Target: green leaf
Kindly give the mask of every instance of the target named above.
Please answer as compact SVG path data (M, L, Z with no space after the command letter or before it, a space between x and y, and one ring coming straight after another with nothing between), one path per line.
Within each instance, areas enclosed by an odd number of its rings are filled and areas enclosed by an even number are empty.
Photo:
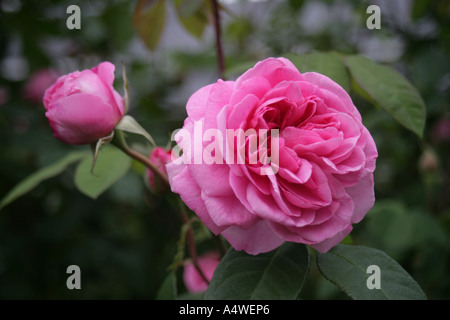
M202 36L206 26L209 22L207 17L206 12L209 8L209 1L207 2L204 0L175 0L175 6L178 17L180 21L188 32L199 39Z
M273 251L255 256L249 255L242 251L237 251L231 248L220 262L215 272L205 296L205 299L240 299L244 300L263 299L296 299L300 292L309 269L310 263L308 250L305 245L287 242Z
M418 20L424 16L432 12L432 6L433 4L431 0L415 0L412 7L411 14L413 21L417 21Z
M164 26L166 18L166 1L162 0L139 0L135 8L133 19L133 25L137 30L139 35L149 49L152 50L156 48L159 42Z
M414 86L402 75L390 67L378 64L367 58L359 56L349 56L345 58L345 62L355 83L357 84L357 89L363 92L362 96L379 107L387 111L396 121L422 138L425 125L426 115L426 109L424 101Z
M91 147L93 154L93 160L91 168L91 172L93 172L98 154L100 150L102 147L111 143L114 137L114 131L112 131L108 136L101 138L97 141L97 143L91 145Z
M18 184L4 196L0 203L0 210L7 205L29 192L42 182L46 180L56 176L63 172L68 166L78 161L87 156L88 152L72 152L65 156L65 157L54 163L44 167L35 172L25 179Z
M382 200L375 204L368 216L367 227L369 234L376 239L381 246L380 249L386 250L393 258L398 258L400 253L404 252L409 249L415 244L415 239L416 235L414 221L411 215L404 206L402 202Z
M150 134L132 117L126 114L116 126L115 129L131 133L138 134L143 136L151 143L153 147L156 147L156 144L154 140Z
M353 240L350 234L349 234L339 243L344 244L349 244L349 245L353 244Z
M156 300L175 300L177 296L177 292L176 277L175 272L170 272L166 277L158 290L156 297Z
M93 158L92 156L86 157L77 167L75 174L75 185L80 191L91 198L95 199L126 174L131 165L131 159L119 149L111 145L108 145L100 150L97 159L94 173L91 173L91 169Z
M408 208L401 201L393 200L381 200L376 203L367 216L367 227L368 235L375 240L379 247L395 259L400 259L412 249L417 246L424 245L430 242L440 244L445 243L445 234L438 223L428 214Z
M285 57L289 59L302 73L309 72L316 72L327 76L339 84L342 88L348 92L350 91L350 78L346 67L340 55L334 52L315 52L301 55L291 54L286 54Z
M427 299L425 294L415 280L394 260L382 251L362 246L344 245L340 244L324 254L320 252L317 256L317 264L320 272L330 281L336 285L353 299L378 300L422 300ZM375 265L380 268L380 289L369 289L367 285L368 278L372 276L372 272L367 272L368 266Z

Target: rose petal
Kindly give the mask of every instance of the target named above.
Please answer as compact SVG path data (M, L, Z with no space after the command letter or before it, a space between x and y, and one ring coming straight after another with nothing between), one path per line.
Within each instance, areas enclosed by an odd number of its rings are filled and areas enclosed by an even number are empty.
M337 245L352 231L353 227L352 225L349 225L346 229L339 232L337 234L330 238L321 242L315 244L311 244L311 247L322 253L326 253L327 252L332 248Z
M230 197L213 197L209 196L202 192L201 197L205 205L212 220L217 226L222 227L228 227L233 225L238 227L247 228L254 224L258 219L257 217L247 210L237 198L232 196Z
M186 106L187 113L189 117L193 121L197 121L203 118L206 110L209 95L212 88L215 84L211 84L197 90L189 99Z
M252 228L244 229L232 226L226 229L222 234L234 248L236 250L243 250L249 254L254 255L271 251L272 251L286 241L275 234L268 226L264 220L260 220L251 227Z
M259 101L263 97L266 92L271 89L270 82L264 77L255 77L250 79L236 82L235 90L233 92L230 98L230 105L234 107L236 105L242 101L246 96L251 95L255 96Z
M115 124L111 105L107 104L99 97L84 93L80 93L66 97L55 102L53 107L48 109L46 113L55 136L59 139L70 144L86 144L95 142L99 139L108 135L114 128Z
M320 97L324 99L325 103L330 107L339 111L351 114L358 120L361 121L361 116L359 112L354 105L353 102L347 92L340 86L335 82L326 76L318 73L312 72L308 72L303 74L304 79L312 84L316 85L320 90Z
M216 225L211 218L201 197L201 190L193 179L186 165L180 164L168 163L166 167L171 188L174 193L178 193L185 204L196 213L205 225L216 235L222 232L224 229Z
M229 81L225 81L219 80L216 84L211 87L208 97L206 110L204 110L204 131L210 128L217 129L218 126L217 121L217 115L225 106L229 104L230 98L233 91L234 82Z
M374 186L373 175L369 174L362 179L359 183L353 186L346 189L347 194L352 198L355 206L354 212L352 218L352 223L356 223L360 222L368 211L373 207L375 200Z
M92 71L98 75L103 81L106 84L112 86L114 81L115 76L114 75L115 67L112 63L108 62L102 62L97 66L93 68L92 67Z

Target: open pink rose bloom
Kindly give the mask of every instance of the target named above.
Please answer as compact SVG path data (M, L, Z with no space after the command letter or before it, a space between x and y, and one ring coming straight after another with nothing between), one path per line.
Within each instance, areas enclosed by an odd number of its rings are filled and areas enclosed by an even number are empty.
M244 250L251 255L273 250L286 241L307 244L324 253L340 242L352 229L352 225L360 221L374 204L374 189L373 174L378 154L372 137L361 121L361 116L346 91L328 77L312 72L301 74L289 60L282 58L270 58L258 63L235 81L221 81L205 86L192 95L186 106L188 116L182 129L176 134L175 139L183 153L182 161L173 161L166 166L172 190L193 210L214 234L222 234L236 250ZM213 160L204 158L208 153Z
M90 70L77 71L61 77L50 87L46 91L44 97L44 105L47 111L46 114L55 137L64 142L70 144L80 145L93 143L106 136L111 133L116 125L123 118L124 108L123 99L113 87L115 66L108 62L103 62Z

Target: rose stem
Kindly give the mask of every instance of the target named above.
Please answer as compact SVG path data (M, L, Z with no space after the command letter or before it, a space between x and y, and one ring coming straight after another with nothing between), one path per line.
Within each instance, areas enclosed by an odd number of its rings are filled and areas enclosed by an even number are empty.
M212 0L213 10L213 20L215 32L216 42L216 49L218 65L219 73L219 77L223 80L225 80L224 71L225 73L225 66L223 50L222 45L221 26L220 23L220 12L218 2L217 0Z
M118 130L116 130L113 141L115 145L132 158L140 162L144 165L151 170L170 188L168 177L164 174L146 157L140 153L128 147L122 132ZM189 226L187 233L188 246L193 265L204 281L209 285L209 280L208 280L199 266L197 256L193 231L192 227L190 224L189 218L182 204L180 208L181 217L183 224L188 224Z
M187 213L184 207L184 203L180 202L180 209L181 217L183 224L185 224L189 225L186 236L187 237L189 253L194 267L200 275L205 282L209 285L209 281L201 269L198 263L197 253L196 249L194 236L193 229L191 224Z
M132 158L142 163L154 173L166 186L170 187L169 181L167 176L152 163L147 157L140 153L130 148L127 144L124 138L123 134L120 130L116 130L115 133L113 143L118 147L126 154Z

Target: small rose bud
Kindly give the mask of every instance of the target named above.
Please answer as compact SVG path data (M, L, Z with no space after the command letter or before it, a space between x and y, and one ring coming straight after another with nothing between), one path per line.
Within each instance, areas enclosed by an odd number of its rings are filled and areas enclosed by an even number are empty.
M59 78L51 87L46 90L44 97L44 104L47 111L46 115L52 128L55 137L66 143L75 145L90 144L95 142L111 133L116 125L122 119L124 112L124 104L123 99L113 87L115 66L108 62L102 62L96 67L89 70L77 71Z
M161 147L158 147L154 148L149 158L152 163L160 170L165 174L167 175L167 172L165 166L167 163L171 162L171 150L166 150ZM158 191L160 190L160 186L156 180L155 177L154 173L149 168L148 170L148 174L149 182L151 187L154 191Z
M208 289L208 284L204 280L195 268L193 264L189 262L184 267L183 279L187 290L192 293L197 293L204 292ZM211 252L199 257L198 260L199 267L202 271L209 282L212 278L215 270L220 261L220 256L215 252Z
M441 142L449 142L450 140L450 117L448 116L446 117L442 117L435 125L432 130L433 137L434 137L436 141Z
M25 99L33 103L41 103L46 90L50 86L57 81L59 75L55 70L51 69L41 69L32 74L28 80L25 85L23 94Z

